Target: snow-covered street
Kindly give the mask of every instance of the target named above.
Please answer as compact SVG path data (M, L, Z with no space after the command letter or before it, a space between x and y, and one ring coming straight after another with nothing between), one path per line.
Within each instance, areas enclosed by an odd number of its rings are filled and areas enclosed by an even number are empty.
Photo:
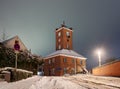
M120 78L114 77L104 77L96 76L79 74L79 75L74 76L60 77L52 77L54 76L49 77L43 76L44 77L38 76L34 76L30 78L26 79L16 82L10 83L4 82L0 82L0 89L120 89Z

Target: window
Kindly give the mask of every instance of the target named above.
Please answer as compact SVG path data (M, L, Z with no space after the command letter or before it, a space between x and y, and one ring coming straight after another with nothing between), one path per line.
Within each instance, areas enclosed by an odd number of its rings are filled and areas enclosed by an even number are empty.
M76 62L75 61L75 59L72 59L72 63Z
M58 42L62 41L60 40L62 39L58 39Z
M65 67L64 69L64 74L68 73L67 72L67 69Z
M67 39L67 42L69 42L69 39Z
M65 58L62 60L65 62L67 62L67 59Z
M49 58L49 64L51 64L51 60Z
M80 60L80 65L82 65L82 60Z
M69 49L69 45L67 43L67 49Z
M59 49L61 49L61 45L59 45Z
M61 32L58 32L58 37L60 37L61 36Z
M66 32L67 37L70 38L70 32Z

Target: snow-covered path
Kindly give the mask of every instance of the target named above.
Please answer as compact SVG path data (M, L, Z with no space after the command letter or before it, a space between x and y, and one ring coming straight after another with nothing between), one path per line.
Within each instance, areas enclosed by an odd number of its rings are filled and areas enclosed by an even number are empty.
M120 89L120 78L112 77L102 77L98 76L86 75L76 75L76 76L60 77L49 77L43 76L45 77L38 76L34 76L30 78L16 82L10 83L2 82L4 83L0 82L0 89Z
M120 89L120 78L110 77L103 77L99 76L85 75L80 75L78 76L72 76L68 78L65 78L65 80L70 80L68 81L74 82L74 83L84 87L87 89Z

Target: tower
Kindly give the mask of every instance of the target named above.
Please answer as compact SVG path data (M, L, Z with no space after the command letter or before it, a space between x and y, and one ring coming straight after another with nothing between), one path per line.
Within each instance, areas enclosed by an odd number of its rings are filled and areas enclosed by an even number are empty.
M66 28L65 24L63 23L60 28L56 29L55 34L56 32L56 50L66 49L71 50L72 50L72 35L73 31L72 28Z
M44 67L43 65L44 71L44 75L49 76L61 76L67 74L73 75L74 74L79 73L83 73L86 69L86 59L88 59L74 51L72 45L72 35L73 31L72 28L70 28L66 27L64 21L60 28L56 29L55 33L56 37L56 51L50 54L45 57L44 58Z

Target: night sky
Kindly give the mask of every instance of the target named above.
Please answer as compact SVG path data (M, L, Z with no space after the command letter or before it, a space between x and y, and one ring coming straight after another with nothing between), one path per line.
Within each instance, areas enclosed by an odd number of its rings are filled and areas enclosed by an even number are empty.
M44 56L43 57L55 51L55 29L61 26L62 22L65 21L66 25L73 28L73 47L75 51L81 54L86 57L87 57L87 66L89 69L98 65L98 59L97 55L94 51L98 48L101 48L105 51L102 55L102 62L103 62L107 59L113 57L120 57L120 0L0 0L0 37L2 37L2 33L5 32L8 38L10 38L16 35L18 35L27 47L29 49L31 49L33 54L36 54Z

